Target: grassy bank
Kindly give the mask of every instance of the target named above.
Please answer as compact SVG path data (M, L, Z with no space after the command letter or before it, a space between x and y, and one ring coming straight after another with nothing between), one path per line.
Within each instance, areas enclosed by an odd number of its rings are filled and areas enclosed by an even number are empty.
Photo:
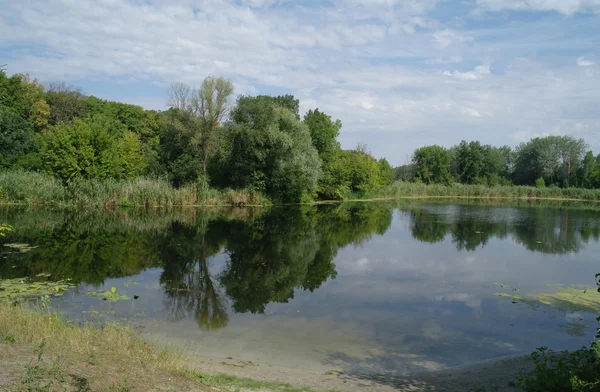
M600 189L565 188L567 189L554 187L540 188L525 186L498 186L492 187L481 185L471 185L457 184L448 186L435 184L431 185L398 181L374 194L372 197L379 198L428 197L469 198L476 198L489 199L493 198L506 199L537 199L560 200L575 200L600 201Z
M141 178L129 180L80 180L65 184L48 174L15 170L0 171L0 204L50 205L87 207L96 206L137 206L160 207L195 205L215 206L222 205L266 205L270 204L267 198L256 192L244 189L238 190L227 189L223 190L210 189L204 184L191 184L178 188L173 188L166 179L151 179Z
M284 384L258 381L222 375L211 376L193 370L185 354L174 350L159 348L147 342L132 330L115 324L108 324L102 327L67 322L46 308L34 310L26 304L15 305L0 301L0 390L29 391L102 391L118 392L136 390L143 391L249 391L254 390L292 392L312 392L310 388L299 388Z

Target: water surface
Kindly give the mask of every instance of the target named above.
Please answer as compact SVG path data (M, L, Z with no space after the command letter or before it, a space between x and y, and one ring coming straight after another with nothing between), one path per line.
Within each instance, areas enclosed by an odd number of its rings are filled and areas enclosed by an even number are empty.
M143 326L147 333L158 339L197 348L199 356L236 359L316 370L337 368L349 373L370 373L432 370L530 351L543 345L559 350L577 348L589 341L595 332L595 315L581 310L530 306L495 294L515 288L522 293L557 289L549 284L594 284L594 274L599 271L600 212L566 205L490 205L438 203L431 201L404 205L363 203L295 209L212 211L189 209L169 211L72 212L10 208L0 210L0 221L11 224L15 230L0 243L25 243L35 247L26 252L0 246L0 278L30 277L49 272L53 279L71 278L79 287L53 302L73 318L89 320L121 320ZM107 291L112 287L136 300L104 301L85 293Z

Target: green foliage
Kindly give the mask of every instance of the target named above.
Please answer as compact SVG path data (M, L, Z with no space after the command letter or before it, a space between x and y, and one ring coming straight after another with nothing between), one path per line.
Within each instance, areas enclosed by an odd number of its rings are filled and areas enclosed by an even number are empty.
M63 123L70 122L77 118L85 117L87 111L86 98L84 94L79 90L60 82L50 83L49 90L46 94L45 98L49 106L50 111L49 122L50 125L57 125Z
M518 386L526 392L544 392L563 391L586 392L600 391L600 345L598 333L595 340L590 347L584 347L573 352L564 351L560 353L556 353L543 346L527 357L534 363L534 369L529 372L522 372L519 377ZM593 302L593 309L597 310L599 299L595 290L590 289L590 293L595 296ZM595 275L596 285L600 287L600 273ZM600 315L596 320L600 322ZM589 290L585 290L586 295Z
M561 186L566 187L577 182L577 176L586 147L585 142L581 139L577 139L567 136L550 136L543 138L536 138L526 143L522 143L516 150L515 155L514 177L517 184L532 185L538 178L543 177L547 183L552 184L558 181Z
M597 391L600 383L600 346L596 341L591 348L583 348L573 352L554 353L546 347L542 347L527 357L536 366L532 372L521 374L517 383L518 387L527 392L550 392L575 391L579 392L588 391Z
M380 181L382 186L387 186L391 185L394 181L394 171L390 164L385 158L381 158L378 162L379 168L379 173Z
M5 234L11 231L12 231L12 226L11 226L7 224L0 224L0 237L3 237L7 235Z
M345 166L348 174L348 184L350 192L360 195L372 192L380 188L381 184L380 171L380 167L377 161L371 155L366 152L360 151L344 151L343 157Z
M545 188L546 186L545 181L543 177L541 177L537 179L535 183L536 188Z
M341 120L332 121L331 117L317 109L308 111L304 118L304 122L308 127L311 136L312 142L316 149L322 162L322 174L319 178L317 192L320 198L332 200L342 199L348 191L348 178L342 159L342 155L340 145L337 140L341 127Z
M509 147L496 148L489 145L482 145L478 142L473 141L469 143L463 140L460 144L452 149L452 159L451 166L456 179L460 182L466 184L497 185L501 176L507 176L511 152Z
M415 176L417 180L426 184L433 184L437 183L442 184L448 184L451 182L451 178L449 169L450 165L450 152L446 149L437 145L418 148L420 149L415 150L413 157L413 163L415 170Z
M264 187L267 194L277 200L289 202L299 202L305 194L311 195L317 188L317 182L321 172L321 161L311 139L308 127L297 119L289 110L274 105L271 99L266 97L247 97L241 96L232 113L232 123L229 127L227 136L230 150L224 158L227 174L232 185L239 188L256 187L255 180L264 181Z
M65 182L81 178L86 179L130 178L141 174L145 167L141 143L137 135L130 131L126 131L118 136L111 136L109 123L96 119L88 122L77 120L70 124L63 124L53 127L42 135L41 161L43 170L59 178Z
M68 289L75 286L70 281L70 279L53 282L51 281L30 281L29 279L21 278L15 279L0 279L0 300L5 299L16 300L14 299L33 298L39 298L47 295L56 296L62 296L62 293Z

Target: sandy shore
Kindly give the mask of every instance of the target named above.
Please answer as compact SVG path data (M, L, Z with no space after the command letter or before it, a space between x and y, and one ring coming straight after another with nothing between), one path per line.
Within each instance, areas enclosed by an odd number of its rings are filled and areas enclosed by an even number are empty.
M336 369L331 369L324 372L257 362L240 360L230 357L219 359L209 359L201 357L191 361L191 366L207 374L217 374L221 373L260 380L282 382L294 385L326 390L355 391L441 391L453 392L474 391L480 392L485 391L503 392L516 391L514 384L520 371L530 366L523 356L492 360L474 364L441 370L414 373L346 374Z

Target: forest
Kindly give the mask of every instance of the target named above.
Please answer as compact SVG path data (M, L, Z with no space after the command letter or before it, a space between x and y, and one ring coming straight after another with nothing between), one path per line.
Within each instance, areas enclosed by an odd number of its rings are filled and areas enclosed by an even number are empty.
M276 202L297 202L314 199L342 199L348 195L368 193L393 182L393 169L384 157L377 161L363 146L353 150L343 150L337 140L342 123L315 108L300 118L299 101L292 96L239 96L232 105L233 84L223 77L207 77L198 90L177 82L171 88L166 111L145 110L138 106L104 100L83 94L80 90L60 82L49 83L47 87L27 75L18 74L9 77L0 71L0 169L45 173L66 184L71 184L84 180L128 180L141 177L167 179L174 188L192 185L196 189L244 189L264 195Z
M235 96L232 81L222 77L207 77L197 89L181 83L171 85L165 111L146 110L138 106L99 99L63 82L51 82L45 85L25 74L8 75L0 69L0 195L10 200L31 200L34 193L47 193L45 200L77 198L77 191L92 195L103 193L110 187L122 189L113 196L117 203L136 191L146 194L168 186L172 191L154 196L174 204L193 204L212 191L228 195L237 204L260 203L261 197L276 203L291 203L358 198L381 192L397 181L427 184L525 185L538 187L583 188L600 188L600 155L595 157L583 140L567 136L536 138L515 148L484 145L476 141L464 141L448 149L437 145L418 148L409 164L393 168L385 158L377 159L360 143L352 150L342 149L338 139L342 124L317 108L300 117L299 101L292 96Z

